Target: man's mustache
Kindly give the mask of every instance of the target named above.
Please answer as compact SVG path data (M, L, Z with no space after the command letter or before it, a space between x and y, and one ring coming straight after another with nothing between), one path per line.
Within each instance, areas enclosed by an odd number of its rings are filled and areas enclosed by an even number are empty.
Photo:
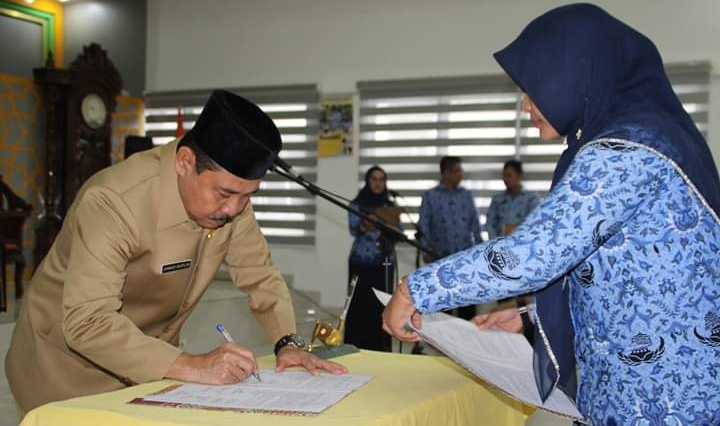
M230 215L224 214L222 215L215 215L208 217L212 220L218 222L222 222L223 224L228 222L231 221L232 217Z

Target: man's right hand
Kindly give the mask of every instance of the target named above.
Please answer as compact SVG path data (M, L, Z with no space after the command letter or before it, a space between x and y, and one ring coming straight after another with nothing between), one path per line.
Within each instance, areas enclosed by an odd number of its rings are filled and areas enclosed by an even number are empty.
M475 316L470 320L480 329L498 329L518 333L523 331L523 324L521 316L516 306L510 307Z
M226 343L206 354L194 355L183 353L179 356L167 371L165 378L197 383L220 385L236 383L243 380L253 373L258 371L256 359L253 352L233 343Z

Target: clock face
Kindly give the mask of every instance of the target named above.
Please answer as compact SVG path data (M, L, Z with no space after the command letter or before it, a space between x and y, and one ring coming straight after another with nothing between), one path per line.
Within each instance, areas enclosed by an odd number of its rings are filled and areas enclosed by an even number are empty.
M81 114L84 121L91 129L98 129L105 123L107 116L107 109L103 100L98 94L90 93L83 98L81 104Z

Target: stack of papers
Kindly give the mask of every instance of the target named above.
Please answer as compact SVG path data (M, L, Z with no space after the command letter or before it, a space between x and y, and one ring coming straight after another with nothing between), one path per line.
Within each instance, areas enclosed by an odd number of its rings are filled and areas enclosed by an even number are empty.
M558 415L576 420L583 419L572 400L558 388L554 389L549 398L543 403L536 386L533 368L533 349L522 334L496 330L480 330L473 324L465 320L442 313L423 315L422 329L416 330L425 341L484 381L515 399L527 404ZM390 294L374 290L378 299L386 305L390 298Z
M195 408L279 414L315 415L336 404L346 396L367 383L373 377L369 375L355 375L351 374L339 375L322 374L316 377L305 371L287 371L280 373L270 370L261 370L262 383L251 376L245 381L230 385L209 385L186 383L173 385L157 393L129 401L133 403L156 405L167 407Z

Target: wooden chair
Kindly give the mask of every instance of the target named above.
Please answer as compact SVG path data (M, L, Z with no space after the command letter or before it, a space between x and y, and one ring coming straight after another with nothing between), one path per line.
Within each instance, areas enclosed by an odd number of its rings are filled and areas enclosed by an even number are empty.
M10 263L15 265L14 273L15 279L15 298L21 298L23 294L22 280L26 262L23 252L23 225L31 213L32 206L16 194L12 190L2 179L0 174L0 260L2 264L0 270L1 275L0 292L0 311L5 311L7 307L6 274L6 264Z

